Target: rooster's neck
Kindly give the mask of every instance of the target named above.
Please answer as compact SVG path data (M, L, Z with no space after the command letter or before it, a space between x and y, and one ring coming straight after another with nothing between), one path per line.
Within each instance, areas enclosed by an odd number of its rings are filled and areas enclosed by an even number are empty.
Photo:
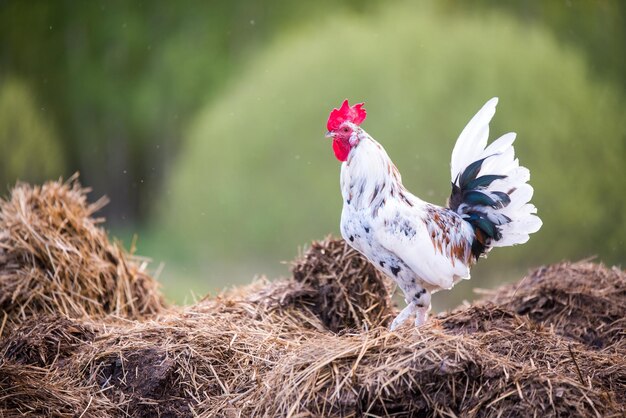
M382 146L368 135L365 131L360 131L358 144L352 148L347 160L342 164L341 177L341 190L345 205L350 206L353 210L370 209L375 217L377 212L385 203L388 198L404 199L416 204L418 200L403 187L400 174Z

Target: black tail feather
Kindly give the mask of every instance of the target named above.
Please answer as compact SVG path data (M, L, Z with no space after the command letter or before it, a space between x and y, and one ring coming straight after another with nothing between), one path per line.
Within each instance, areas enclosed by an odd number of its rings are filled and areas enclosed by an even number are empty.
M458 184L452 182L452 191L448 203L448 207L462 216L467 222L471 224L475 232L475 238L472 244L472 254L477 258L489 251L491 240L501 240L502 236L499 225L510 222L508 217L500 214L500 222L495 222L488 217L487 210L503 208L509 204L511 200L508 194L500 191L486 192L484 191L493 181L506 178L506 175L486 175L477 177L486 158L471 163L457 178Z

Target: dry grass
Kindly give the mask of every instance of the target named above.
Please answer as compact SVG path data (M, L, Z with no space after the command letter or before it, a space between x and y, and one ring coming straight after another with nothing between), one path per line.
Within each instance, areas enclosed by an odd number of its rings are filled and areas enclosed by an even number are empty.
M519 315L526 315L534 321L544 323L554 328L556 333L596 349L626 352L626 317L625 313L626 291L624 284L624 272L615 266L611 269L599 268L597 264L586 262L578 263L563 263L538 269L518 283L504 287L488 295L484 302L507 306ZM552 282L556 280L562 281L560 287Z
M327 329L336 332L347 329L365 330L381 325L385 326L391 323L396 313L393 308L391 299L395 286L392 281L381 274L359 254L353 250L342 240L334 240L329 237L321 242L313 242L308 250L295 261L292 266L293 279L311 288L311 308Z
M49 182L40 187L20 183L13 189L9 199L0 201L0 310L4 311L11 323L18 323L34 315L45 313L77 318L101 318L108 315L130 318L141 318L158 312L162 306L157 284L146 272L146 262L124 252L120 245L110 242L105 231L98 225L103 221L91 216L107 202L103 199L88 205L86 195L89 190L81 188L73 176L67 183Z
M519 283L496 291L477 304L443 314L418 329L403 327L397 332L389 332L385 326L396 311L391 302L389 283L341 241L327 239L314 244L293 265L293 279L273 282L262 280L192 306L163 309L160 304L137 315L111 315L111 310L95 304L81 310L54 310L61 306L82 306L83 299L78 297L86 272L95 273L96 266L73 264L82 274L72 274L71 266L62 271L77 279L61 288L58 300L73 299L72 304L43 304L6 310L13 327L6 330L0 343L0 416L70 416L75 417L136 416L292 416L476 416L623 416L626 411L626 349L624 338L626 272L589 263L562 264L537 270ZM92 236L79 229L64 237L76 247L103 254L110 245L106 239L80 244ZM59 199L30 200L45 213L47 201L66 208L62 202L76 186L55 184ZM94 225L83 201L82 222L73 214L74 223ZM26 261L15 262L14 271L26 271ZM6 242L22 242L11 235L17 230L8 230ZM142 288L153 289L155 285L147 275ZM22 260L34 260L22 246ZM41 284L31 287L46 295ZM26 280L30 283L42 278L38 275ZM110 299L96 299L103 306ZM111 264L100 263L108 272ZM148 293L159 300L157 291ZM107 294L103 287L97 295ZM3 247L8 254L15 250Z

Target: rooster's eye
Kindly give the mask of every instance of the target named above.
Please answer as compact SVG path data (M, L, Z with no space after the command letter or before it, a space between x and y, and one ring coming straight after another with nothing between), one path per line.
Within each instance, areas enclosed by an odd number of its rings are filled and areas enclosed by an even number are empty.
M343 130L344 132L348 132L350 130L346 127L344 127Z

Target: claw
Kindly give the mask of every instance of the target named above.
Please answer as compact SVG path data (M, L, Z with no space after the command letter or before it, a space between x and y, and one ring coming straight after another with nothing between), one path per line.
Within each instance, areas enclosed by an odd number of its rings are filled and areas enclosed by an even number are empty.
M390 327L390 331L393 331L397 329L397 328L401 323L402 322L398 321L398 317L396 317L393 321Z
M393 321L390 327L390 330L393 331L410 317L414 314L417 308L413 302L407 305L398 315Z
M431 309L430 305L424 308L417 307L415 303L413 302L407 305L398 315L392 322L390 327L390 331L394 331L411 316L415 315L415 326L418 327L422 325L427 321L428 313Z

